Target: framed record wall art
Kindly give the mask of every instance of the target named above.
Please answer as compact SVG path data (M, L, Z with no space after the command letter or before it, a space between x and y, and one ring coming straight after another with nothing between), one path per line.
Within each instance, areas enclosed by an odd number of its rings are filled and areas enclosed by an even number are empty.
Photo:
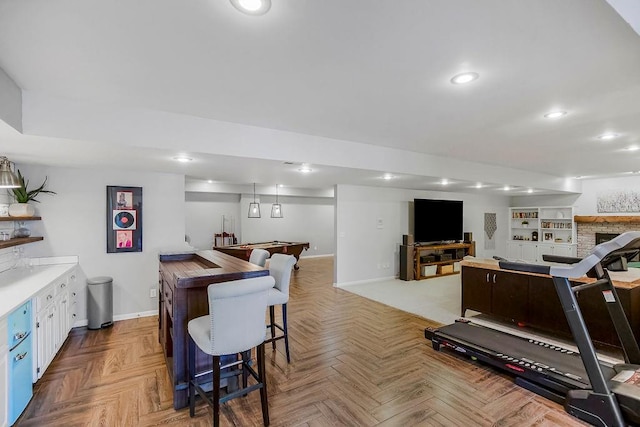
M107 253L132 252L142 252L142 187L107 186L106 223L106 231Z

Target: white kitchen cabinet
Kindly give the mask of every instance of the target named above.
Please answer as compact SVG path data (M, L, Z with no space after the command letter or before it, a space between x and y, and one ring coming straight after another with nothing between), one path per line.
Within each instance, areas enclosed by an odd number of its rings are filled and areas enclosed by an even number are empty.
M56 329L57 329L56 352L61 348L70 330L69 290L64 291L56 297L56 307L58 315Z
M538 253L536 244L529 242L507 242L507 258L511 260L521 260L531 262L536 262Z
M13 404L18 393L9 392L17 376L22 378L26 375L27 386L30 390L30 381L36 382L55 355L66 335L60 332L68 329L70 322L60 325L58 307L71 307L73 299L69 297L64 304L64 292L71 293L69 288L60 284L70 282L69 277L77 270L77 257L32 258L33 269L13 269L0 272L0 342L0 427L6 427L11 420L9 416L20 415L9 406L9 396L13 397ZM13 350L19 349L21 359L14 359L9 351L9 335L13 336L9 329L9 318L15 310L30 301L30 313L23 316L31 332L21 343L17 344ZM16 374L14 361L21 360L27 363L20 365L20 375ZM43 368L38 372L39 365ZM23 352L28 358L22 356ZM24 386L25 382L19 382Z
M49 286L43 295L36 298L38 300L42 299L46 304L39 307L36 313L36 339L34 352L37 354L36 361L34 368L34 382L41 377L55 355L56 351L58 337L57 322L57 310L54 298L54 286Z
M7 318L1 318L0 321L0 426L4 427L7 425L8 409L8 373L7 369L8 363L8 351Z
M75 301L75 269L69 273L53 282L43 289L35 298L36 313L35 317L36 327L36 337L35 350L37 362L34 366L34 382L41 377L65 341L72 327L74 319Z
M538 245L538 256L540 261L544 260L543 259L543 255L553 255L569 257L577 257L577 250L576 245L549 244L542 243Z

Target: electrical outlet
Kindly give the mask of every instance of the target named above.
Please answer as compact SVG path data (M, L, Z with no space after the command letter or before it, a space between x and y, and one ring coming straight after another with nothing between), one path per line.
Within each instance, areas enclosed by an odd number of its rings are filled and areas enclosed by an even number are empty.
M150 291L150 298L156 298L157 296L157 289L155 288L151 288Z

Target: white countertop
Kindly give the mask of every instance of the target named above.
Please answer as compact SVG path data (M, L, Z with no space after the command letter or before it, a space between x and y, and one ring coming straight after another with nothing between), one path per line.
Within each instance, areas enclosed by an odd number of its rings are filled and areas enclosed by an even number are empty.
M3 318L26 301L35 296L38 292L57 279L72 270L77 265L77 261L70 263L66 263L43 265L38 265L31 268L23 268L13 269L0 273L0 318Z

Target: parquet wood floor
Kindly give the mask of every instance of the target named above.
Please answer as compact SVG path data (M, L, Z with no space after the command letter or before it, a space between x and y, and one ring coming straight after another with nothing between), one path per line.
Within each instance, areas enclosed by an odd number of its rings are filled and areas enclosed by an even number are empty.
M331 257L300 260L301 269L293 273L289 307L291 364L287 365L281 340L275 353L267 346L268 388L271 424L277 426L571 426L584 425L564 412L562 407L514 385L512 379L489 368L469 363L449 354L434 351L423 335L424 328L433 322L332 287L333 263ZM157 337L157 317L150 317L118 322L110 329L95 331L79 328L73 330L63 348L35 388L34 398L17 424L21 426L205 426L211 423L210 409L200 402L195 418L189 418L188 408L177 411L173 409L169 379ZM222 406L221 424L233 426L261 425L259 393L251 393L248 397L232 400Z

